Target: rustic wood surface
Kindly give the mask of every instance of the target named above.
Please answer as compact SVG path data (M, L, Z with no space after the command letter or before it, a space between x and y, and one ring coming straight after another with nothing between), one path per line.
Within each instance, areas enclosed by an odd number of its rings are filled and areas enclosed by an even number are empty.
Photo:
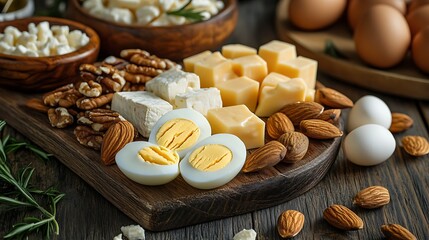
M280 239L276 232L276 221L281 212L288 209L295 209L304 213L306 220L303 230L295 239L383 239L379 226L386 223L398 223L406 227L420 239L429 239L429 177L427 173L429 169L429 156L414 158L406 154L398 144L394 154L388 161L373 167L360 167L347 162L341 151L326 177L315 187L299 197L277 206L241 215L163 232L146 231L146 239L232 239L233 235L244 228L254 228L258 234L257 239ZM54 185L67 194L66 198L59 204L58 215L61 233L57 239L111 239L120 232L121 226L135 223L104 198L78 176L54 158L45 164L26 152L20 152L13 156L15 168L29 163L36 168L35 182L42 186ZM276 37L274 26L276 0L244 0L239 2L240 12L237 28L228 42L238 42L256 47ZM428 138L429 110L429 102L391 96L353 86L319 73L318 79L327 86L340 90L354 100L362 96L369 94L382 98L393 111L406 113L414 119L414 126L406 132L394 135L398 143L405 135L420 135ZM325 208L334 203L351 207L365 222L365 228L359 231L349 232L340 231L328 225L322 218L322 213ZM361 189L371 185L383 185L391 191L391 203L381 209L363 210L352 206L351 199ZM13 224L25 215L20 212L0 213L0 236ZM12 128L8 128L9 132L20 138L26 138ZM41 239L36 236L30 239Z

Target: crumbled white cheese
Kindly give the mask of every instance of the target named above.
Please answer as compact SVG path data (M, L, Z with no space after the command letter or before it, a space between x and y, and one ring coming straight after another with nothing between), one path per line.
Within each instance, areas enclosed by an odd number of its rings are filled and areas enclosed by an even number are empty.
M122 240L123 238L122 239L122 234L120 234L116 236L112 239L115 240Z
M128 225L130 226L125 226L121 227L121 230L124 236L127 237L128 240L145 240L145 231L141 226L137 225Z
M248 229L243 229L243 230L236 234L233 238L233 240L255 240L257 235L257 234L253 229L247 230Z

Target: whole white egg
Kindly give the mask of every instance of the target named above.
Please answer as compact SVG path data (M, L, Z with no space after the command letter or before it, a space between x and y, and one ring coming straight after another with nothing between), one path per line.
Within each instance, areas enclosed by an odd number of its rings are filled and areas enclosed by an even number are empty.
M199 189L212 189L223 185L231 181L241 170L245 162L246 156L246 148L244 144L237 136L230 134L215 134L210 137L205 139L194 146L180 163L180 172L185 181L192 186ZM230 150L232 154L232 159L227 165L215 171L203 171L198 169L191 165L190 160L190 156L201 147L207 146L208 145L217 144L222 145Z
M361 98L355 103L353 107L350 111L348 115L347 127L347 131L350 132L356 128L363 125L368 124L377 124L382 126L387 129L390 127L392 119L391 116L391 112L389 108L385 102L379 98L371 95L368 95Z
M179 158L176 164L168 165L164 165L156 164L144 161L140 156L139 153L140 150L147 147L155 146L157 145L144 141L137 141L126 144L115 156L116 163L119 168L127 177L136 182L141 184L148 185L162 185L167 183L175 179L179 174L179 166L178 168Z
M155 124L152 130L148 141L152 143L166 147L177 151L180 157L183 158L192 146L193 146L198 142L210 136L211 136L211 127L207 119L200 113L190 108L183 108L181 109L176 109L169 112L162 116ZM180 146L171 146L165 145L159 142L157 138L158 133L163 126L170 121L177 119L183 119L188 120L194 124L199 130L198 136L194 143L189 142L187 147L184 148ZM170 139L172 143L176 139L184 138L184 139L192 134L188 131L190 127L183 127L175 130L171 127L169 133L171 137ZM170 132L174 130L176 132Z
M366 166L371 166L379 164L388 159L394 152L396 145L395 139L390 131L381 125L373 124L366 124L355 129L346 136L343 143L343 150L347 159L357 165Z

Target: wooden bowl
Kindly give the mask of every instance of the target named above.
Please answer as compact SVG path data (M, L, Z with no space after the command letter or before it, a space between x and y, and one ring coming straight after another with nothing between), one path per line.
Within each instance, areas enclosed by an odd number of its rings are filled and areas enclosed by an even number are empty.
M232 33L237 23L238 13L236 0L224 0L225 5L224 9L207 21L177 26L155 27L143 26L135 24L130 25L112 22L98 18L92 15L80 5L79 0L69 0L66 15L69 18L82 22L96 30L102 40L101 43L101 54L118 56L121 50L131 48L138 48L146 50L160 57L167 58L174 60L179 60L203 51L209 49L213 50L220 46L223 41Z
M36 24L43 21L47 21L52 25L66 25L70 27L70 30L79 30L87 34L90 40L88 44L73 52L67 54L47 57L37 57L17 56L0 53L0 85L17 90L26 91L47 91L74 81L76 78L80 64L85 63L91 63L96 61L99 52L100 40L96 32L90 28L79 23L65 19L49 17L34 17L4 22L0 22L0 33L8 26L16 26L20 31L28 30L28 24L32 22Z

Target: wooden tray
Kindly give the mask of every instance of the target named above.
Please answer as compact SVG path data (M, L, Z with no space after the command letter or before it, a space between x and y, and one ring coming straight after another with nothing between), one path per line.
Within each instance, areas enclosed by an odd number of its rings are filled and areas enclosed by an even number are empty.
M232 181L226 185L213 190L199 190L191 187L180 177L165 185L153 187L140 185L128 179L120 171L117 166L103 166L98 152L80 145L74 137L72 128L64 130L52 128L49 124L46 115L24 107L27 100L38 95L27 95L0 88L0 118L6 120L7 123L44 149L53 154L63 163L122 211L146 229L157 231L171 229L240 214L276 205L294 198L309 190L323 178L335 160L342 138L326 141L311 141L309 151L303 160L295 164L281 164L258 173L246 174L241 173Z
M335 77L340 80L373 90L405 97L418 99L429 100L429 75L425 75L414 66L409 55L400 65L393 68L382 70L369 67L360 61L356 53L352 34L345 20L341 21L330 27L321 31L301 31L292 26L288 20L288 12L289 0L280 0L277 6L276 23L276 28L279 39L289 42L295 45L299 54L314 59L318 61L319 69L325 73ZM327 40L331 40L334 44L347 58L347 60L332 57L324 53L325 45Z

